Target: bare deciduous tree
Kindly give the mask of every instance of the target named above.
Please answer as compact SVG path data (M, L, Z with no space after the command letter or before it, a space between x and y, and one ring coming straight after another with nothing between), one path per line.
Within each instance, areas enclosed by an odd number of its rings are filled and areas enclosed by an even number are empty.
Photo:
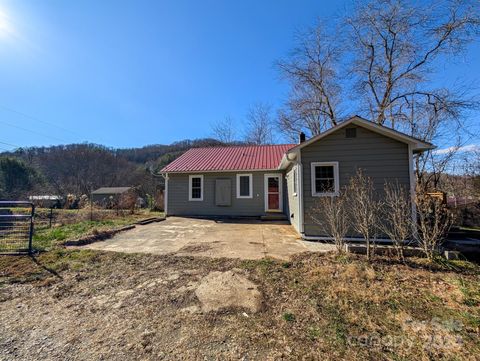
M316 135L334 125L339 121L339 110L341 91L340 83L338 81L339 63L338 61L341 55L341 50L336 41L330 35L324 24L320 24L298 36L298 45L293 51L291 57L278 63L282 76L290 82L291 88L290 98L287 103L285 108L279 112L279 126L281 131L288 135L297 134L302 131L312 136Z
M466 45L471 42L478 33L479 21L478 2L458 1L442 1L420 5L404 0L380 0L358 5L351 16L345 19L350 30L349 34L353 52L357 55L351 65L357 77L357 91L367 105L371 119L382 125L388 120L391 126L395 128L395 123L409 117L409 103L415 102L419 106L428 106L440 113L448 112L453 117L464 102L447 89L437 89L432 86L430 76L435 70L435 61L446 55L455 55L463 51Z
M367 259L370 260L373 254L372 249L379 230L380 215L381 205L381 201L376 199L374 195L374 188L372 179L364 175L362 170L358 169L357 173L350 180L347 191L349 201L350 217L353 230L362 236L365 242L367 254Z
M425 195L416 196L416 206L418 217L418 233L417 240L425 255L429 260L433 260L439 248L443 243L452 224L452 217L445 204L438 198Z
M237 130L236 130L233 119L227 116L222 120L216 122L211 125L212 132L214 138L226 144L234 142Z
M466 132L465 113L478 107L478 101L470 95L469 87L466 83L442 87L435 86L434 77L444 70L444 64L464 53L468 45L480 35L480 3L476 0L450 0L422 3L405 0L373 0L357 3L349 13L340 18L335 29L331 26L326 33L323 23L307 32L299 41L290 58L279 63L281 72L291 83L291 96L279 116L279 126L284 131L297 133L301 129L316 135L322 128L334 126L341 118L345 108L381 124L401 131L426 141L437 141L447 133L450 142ZM422 187L430 186L437 180L436 175L452 159L447 155L428 152L416 157L418 180Z
M404 187L403 187L397 183L386 183L384 189L385 195L382 208L383 212L382 222L379 222L381 231L387 235L393 243L399 259L404 260L404 248L413 238L414 225L415 221L412 217L412 201L411 197Z
M271 108L269 105L261 103L257 103L248 110L247 117L247 122L245 132L245 142L258 145L263 144L273 144L273 123L271 113Z
M330 237L334 240L338 253L342 253L344 251L345 241L345 237L349 231L348 206L348 201L346 196L343 192L336 197L322 197L317 200L316 205L312 207L311 216L314 222Z

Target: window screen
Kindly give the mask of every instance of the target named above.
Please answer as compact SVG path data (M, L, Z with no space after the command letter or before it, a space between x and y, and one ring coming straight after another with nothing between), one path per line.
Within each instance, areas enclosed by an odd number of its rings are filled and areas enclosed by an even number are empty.
M201 177L192 177L191 182L191 198L194 199L201 199L202 197L202 181Z
M334 166L315 166L315 193L328 193L335 192Z
M239 191L239 195L242 197L249 197L250 195L250 176L240 176L239 179L240 187Z

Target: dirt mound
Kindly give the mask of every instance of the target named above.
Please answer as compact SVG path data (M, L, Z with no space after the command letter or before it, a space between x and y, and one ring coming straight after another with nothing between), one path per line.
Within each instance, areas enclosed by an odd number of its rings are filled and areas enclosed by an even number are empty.
M195 293L202 306L202 310L206 312L218 310L231 307L236 307L245 308L254 313L259 311L261 306L262 295L255 284L250 281L245 277L231 270L224 272L213 271L203 278Z

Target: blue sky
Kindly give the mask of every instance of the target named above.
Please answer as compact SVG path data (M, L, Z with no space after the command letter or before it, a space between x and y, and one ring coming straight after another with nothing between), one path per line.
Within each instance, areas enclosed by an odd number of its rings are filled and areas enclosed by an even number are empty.
M0 143L0 148L10 149L16 146L46 145L89 141L114 147L133 147L210 136L210 123L228 116L241 124L249 106L257 102L265 102L277 107L282 104L288 90L287 85L280 80L273 62L285 56L294 45L294 33L315 23L317 17L330 19L343 12L346 2L303 0L249 1L205 0L201 1L165 0L150 1L90 0L75 1L53 0L0 0ZM475 43L466 59L446 68L439 81L463 79L478 83L480 75L479 46Z

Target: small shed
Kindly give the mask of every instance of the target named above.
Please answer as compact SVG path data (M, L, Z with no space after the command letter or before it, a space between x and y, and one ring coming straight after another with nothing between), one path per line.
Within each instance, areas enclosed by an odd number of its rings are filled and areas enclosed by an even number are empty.
M122 195L126 193L132 189L132 187L102 187L92 192L91 196L94 203L98 203L105 204L114 201L118 200Z
M28 197L30 202L34 203L37 207L56 208L61 208L63 203L63 197L62 197L58 195L33 195Z

